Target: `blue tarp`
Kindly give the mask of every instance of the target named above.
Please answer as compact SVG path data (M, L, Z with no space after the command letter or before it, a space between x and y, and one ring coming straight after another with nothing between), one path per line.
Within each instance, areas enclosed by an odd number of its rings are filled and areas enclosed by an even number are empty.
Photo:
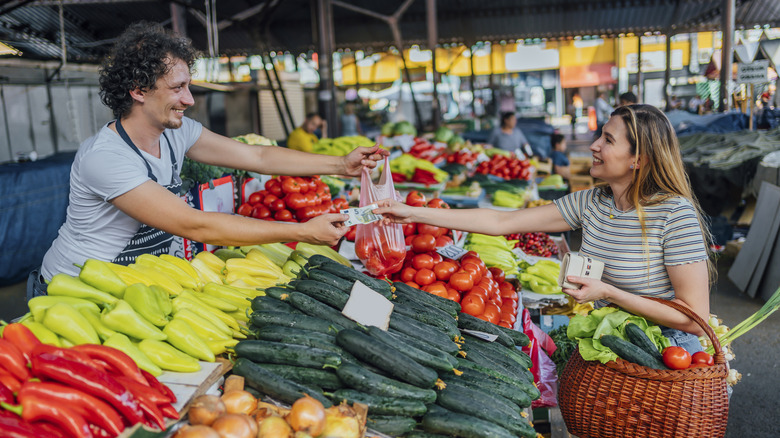
M57 235L58 230L65 220L68 202L70 169L76 152L58 154L36 162L14 163L0 165L0 249L0 286L14 284L24 280L31 270L40 266L44 255Z
M748 129L749 123L749 117L745 114L739 112L717 113L702 115L693 114L686 111L677 110L666 113L678 136L683 136L698 133L728 133Z

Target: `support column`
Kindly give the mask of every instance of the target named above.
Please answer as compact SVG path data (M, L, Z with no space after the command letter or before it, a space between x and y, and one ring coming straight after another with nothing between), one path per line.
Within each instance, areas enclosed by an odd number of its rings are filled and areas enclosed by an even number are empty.
M318 59L319 63L318 69L320 80L318 98L319 103L318 107L320 115L327 121L328 127L327 137L334 138L338 132L338 122L335 95L335 88L333 78L333 68L332 64L334 40L333 37L333 18L331 0L316 0L317 12Z
M644 99L643 100L642 66L642 37L640 34L638 37L638 54L637 59L638 67L636 79L637 79L637 95L638 103L643 103Z
M436 47L438 39L436 0L426 0L427 35L428 39L428 47L431 52L433 89L432 92L432 106L431 110L433 130L437 130L440 125L441 113L439 105L438 92L439 75L436 66Z
M667 30L666 39L665 65L664 84L664 93L666 105L666 110L669 111L670 109L670 99L671 95L670 90L671 63L671 38L673 38Z
M722 33L722 45L721 52L722 58L720 76L720 96L721 100L720 105L720 111L724 112L730 109L731 96L730 95L729 84L732 78L733 52L733 45L735 22L735 0L722 0L721 13L722 21L721 25Z
M186 25L186 11L185 7L177 3L171 2L170 7L172 26L173 31L179 35L186 37L187 36Z

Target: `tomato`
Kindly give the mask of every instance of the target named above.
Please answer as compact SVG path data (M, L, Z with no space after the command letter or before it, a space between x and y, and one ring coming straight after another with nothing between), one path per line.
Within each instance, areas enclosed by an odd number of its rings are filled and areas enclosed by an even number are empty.
M508 300L517 302L518 298L517 292L512 289L505 287L504 289L500 289L499 292L499 296L501 297L502 301L506 301Z
M280 181L276 179L273 179L266 182L265 187L269 194L271 194L277 196L282 196L283 194Z
M417 234L417 224L413 223L409 224L404 224L403 226L404 232L404 236L411 236Z
M492 323L496 324L500 321L501 317L501 310L499 306L492 302L488 302L485 306L483 313L488 319Z
M405 267L401 272L400 279L404 282L414 281L415 274L417 273L417 270L411 267Z
M497 267L488 268L492 275L492 278L499 283L505 281L505 274L503 270Z
M506 321L502 320L498 323L499 326L510 329L513 329L513 325Z
M482 274L478 265L474 263L468 262L462 264L461 267L464 270L471 273L473 282L476 283L480 282L482 278Z
M378 254L374 252L369 257L364 263L367 270L373 275L378 275L385 272L386 268L386 264L382 261Z
M305 206L307 207L300 208L296 210L296 216L298 220L304 222L309 220L317 216L317 212L315 211L315 207L311 207Z
M662 355L664 364L671 369L678 370L685 369L689 367L692 361L692 357L689 352L682 347L678 346L671 346L664 349Z
M506 300L502 300L502 306L501 304L502 313L505 311L512 311L515 315L517 312L518 307L518 303L517 301L505 299Z
M270 208L270 205L277 200L279 200L279 197L275 195L271 194L267 195L266 195L262 202L263 205Z
M270 210L265 206L263 205L259 205L254 207L252 211L251 216L258 219L265 219L269 217L271 213L270 214Z
M356 237L356 225L352 225L354 226L351 226L348 232L346 233L345 238L350 241L354 241Z
M240 205L238 209L237 210L237 214L244 216L251 216L253 210L253 206L249 203L245 203L245 204Z
M298 192L294 192L296 193L291 193L285 196L284 200L287 207L291 209L296 210L306 207L306 200L305 195Z
M432 270L425 268L418 270L414 277L414 281L421 286L425 286L433 283L436 279L435 275Z
M451 277L458 269L457 265L450 261L443 261L437 264L432 268L435 274L437 279L443 281L449 281Z
M454 289L447 287L447 291L448 295L447 298L453 301L460 303L461 301L461 296L459 292Z
M300 193L304 194L310 191L309 185L307 180L305 178L301 177L294 177L294 179L297 184L300 188Z
M433 259L430 255L424 254L418 254L413 257L412 262L412 267L418 270L423 269L423 268L433 270L435 265Z
M347 200L343 198L335 198L334 200L333 198L333 203L334 207L340 211L341 210L349 208L349 204Z
M448 298L448 294L446 285L443 282L437 281L428 285L423 288L424 291L443 298Z
M307 192L304 196L306 201L305 206L310 207L314 207L316 204L316 194L313 192Z
M276 220L281 221L293 221L293 217L292 212L286 209L282 208L275 212L274 217Z
M281 199L277 198L277 199L270 203L268 206L270 210L275 212L278 211L285 210L286 208L284 201Z
M263 198L260 193L259 191L254 193L252 193L249 197L247 202L253 206L262 203Z
M295 193L301 193L301 186L295 178L288 178L284 180L281 185L282 192L286 194Z
M404 240L406 246L411 246L413 239L418 235L408 235L410 236L406 236Z
M506 312L502 310L500 316L500 320L502 321L506 321L512 324L516 323L516 313L509 311L511 312Z
M427 207L432 208L441 208L448 209L451 207L445 202L439 198L434 198L429 201L426 205Z
M491 300L490 299L490 293L484 287L480 286L475 286L470 289L469 290L469 294L475 294L480 296L484 299L486 303Z
M440 247L453 244L453 239L448 236L440 236L436 238L435 245L437 248Z
M435 250L435 237L431 235L427 234L419 234L413 238L412 243L412 248L415 252L419 253L431 251Z
M468 294L461 298L461 306L462 312L466 313L470 315L475 316L481 315L484 311L485 307L485 303L484 299L480 296L472 294Z
M435 237L439 237L443 235L447 230L447 229L439 227L426 224L419 224L417 227L419 234L430 234Z
M470 273L464 270L460 270L453 274L450 278L449 282L450 286L457 290L461 292L465 292L470 290L473 286L473 281Z
M418 191L414 190L409 192L406 198L406 204L417 207L424 206L426 201L424 195Z
M420 289L420 286L416 283L412 281L408 281L410 282L405 282L407 285L416 289Z
M367 260L374 251L374 246L370 239L364 239L360 242L357 242L355 247L356 255L362 260Z
M500 283L499 284L499 290L502 295L502 297L505 293L508 297L510 293L510 292L516 294L515 288L514 287L510 282L505 281Z
M706 366L714 366L714 361L713 357L709 354L703 351L699 351L692 355L692 362L691 366L698 364L702 364Z
M443 261L443 257L437 252L435 251L431 251L433 252L428 252L428 256L429 255L433 258L434 264L437 264Z

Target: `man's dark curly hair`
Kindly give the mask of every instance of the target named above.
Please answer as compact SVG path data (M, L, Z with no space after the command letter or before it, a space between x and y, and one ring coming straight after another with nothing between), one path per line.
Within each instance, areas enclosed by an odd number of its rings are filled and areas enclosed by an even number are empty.
M99 79L101 101L111 109L115 117L119 118L128 115L133 102L130 91L137 88L146 91L154 88L157 79L167 73L172 66L169 59L182 59L191 70L198 52L193 48L189 39L179 35L157 23L143 21L130 25L116 42L108 56L101 65Z

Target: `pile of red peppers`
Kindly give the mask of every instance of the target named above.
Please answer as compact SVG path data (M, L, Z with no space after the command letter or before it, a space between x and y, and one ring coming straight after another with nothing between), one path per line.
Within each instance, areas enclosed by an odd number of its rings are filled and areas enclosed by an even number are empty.
M180 415L172 405L177 400L172 391L150 374L140 369L131 358L119 350L102 345L86 344L68 348L62 348L41 343L27 327L19 323L12 323L4 326L0 343L0 428L4 437L27 438L47 436L56 437L116 437L128 426L140 423L153 428L165 429L165 418L177 419Z

